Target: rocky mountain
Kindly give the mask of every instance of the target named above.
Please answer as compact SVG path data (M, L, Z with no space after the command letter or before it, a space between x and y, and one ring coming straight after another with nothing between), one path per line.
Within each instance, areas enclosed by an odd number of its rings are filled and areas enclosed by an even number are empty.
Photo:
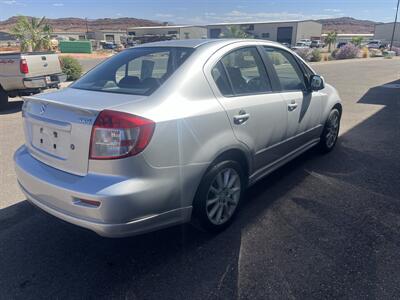
M323 25L323 32L337 31L339 33L374 33L374 26L377 22L366 20L359 20L348 17L341 17L343 18L325 19L316 20ZM129 27L142 26L154 26L161 25L164 23L150 20L124 17L126 18L105 18L101 19L87 20L87 25L89 30L99 30L103 29L110 30L125 30ZM86 20L81 18L59 18L57 19L48 19L49 24L53 27L54 31L67 31L86 32ZM0 21L0 31L9 31L12 26L16 23L18 17L14 16L4 21Z
M325 19L321 19L317 21L323 25L323 33L331 32L332 31L336 31L339 33L374 33L374 26L381 23L367 20L360 20L349 17L340 17L342 18Z
M132 18L105 18L101 19L87 20L80 18L59 18L57 19L48 19L48 23L52 26L54 31L86 32L86 23L89 30L99 30L103 29L108 30L125 30L129 27L142 26L155 26L163 24L160 22L142 19ZM0 21L0 31L9 31L11 27L15 25L18 17L14 16L4 21Z

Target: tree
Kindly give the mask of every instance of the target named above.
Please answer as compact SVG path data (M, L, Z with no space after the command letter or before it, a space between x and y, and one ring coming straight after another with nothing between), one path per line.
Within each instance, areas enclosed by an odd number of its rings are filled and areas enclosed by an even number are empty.
M332 44L335 44L337 39L337 33L336 31L334 32L329 32L325 38L325 43L329 44L328 45L328 51L331 52L331 48Z
M27 52L36 51L47 50L51 49L51 36L52 30L51 26L47 23L45 17L40 18L33 18L29 19L25 16L20 16L15 26L11 29L11 33L18 39L20 43L20 47L22 52L29 51Z
M240 28L239 26L235 25L231 26L228 26L227 29L226 33L222 34L221 33L221 37L226 38L239 38L244 39L253 37L247 33Z
M358 47L360 47L363 41L363 37L353 37L351 41L351 43Z

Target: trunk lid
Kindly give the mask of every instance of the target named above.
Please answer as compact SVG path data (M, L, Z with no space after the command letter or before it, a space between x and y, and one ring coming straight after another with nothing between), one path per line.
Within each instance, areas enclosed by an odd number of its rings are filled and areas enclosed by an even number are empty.
M24 129L25 133L26 145L31 155L42 162L48 165L66 172L82 176L86 175L88 171L90 139L92 127L99 112L105 109L111 109L124 104L140 101L147 98L143 96L125 95L81 90L68 88L60 92L43 94L32 97L25 98L23 110Z

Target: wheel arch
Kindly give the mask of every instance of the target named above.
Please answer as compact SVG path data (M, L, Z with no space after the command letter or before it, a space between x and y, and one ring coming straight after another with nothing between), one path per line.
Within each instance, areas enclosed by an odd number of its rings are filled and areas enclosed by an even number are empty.
M230 148L224 150L215 157L214 159L209 165L202 176L202 179L206 173L216 164L223 161L228 160L233 160L239 163L245 175L245 185L247 186L251 170L251 166L250 157L243 149L235 148Z

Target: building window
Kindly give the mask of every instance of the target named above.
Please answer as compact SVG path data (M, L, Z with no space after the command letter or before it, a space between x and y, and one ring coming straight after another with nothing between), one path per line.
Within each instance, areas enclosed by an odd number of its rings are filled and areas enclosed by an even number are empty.
M105 40L108 42L114 42L115 40L115 39L114 35L110 35L106 34L105 36Z
M186 32L184 33L185 39L190 39L190 33L189 32Z
M128 32L128 36L129 35L135 36L136 34L136 32L132 31Z
M253 31L254 30L254 26L255 25L251 24L248 26L248 30Z
M268 38L266 39L270 38L270 33L262 33L261 37L262 35L262 38Z
M168 34L174 35L172 34L178 34L178 32L176 31L168 31Z
M212 28L214 29L210 29L209 34L210 32L210 38L219 38L221 33L221 29L217 28Z
M79 35L78 39L79 37L79 40L86 40L86 36L84 35Z

